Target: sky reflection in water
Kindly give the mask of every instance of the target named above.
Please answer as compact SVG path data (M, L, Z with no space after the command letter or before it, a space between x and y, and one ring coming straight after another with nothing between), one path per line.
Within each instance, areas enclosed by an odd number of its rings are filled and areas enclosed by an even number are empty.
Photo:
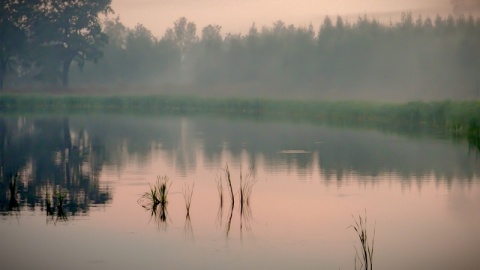
M352 215L363 214L367 208L369 230L376 226L374 267L386 269L472 269L480 265L476 251L480 250L480 236L476 230L480 225L480 161L465 143L418 136L404 136L368 130L359 130L282 122L201 117L171 117L107 116L90 117L10 117L1 119L2 153L1 217L0 226L2 233L0 259L6 269L29 269L42 267L78 269L129 269L141 267L220 269L293 269L353 269L356 239L353 229L346 228L353 223ZM160 176L168 175L172 182L166 207L154 215L136 202ZM240 214L239 193L240 166L244 177L252 165L254 180L249 206ZM66 191L68 195L63 206L64 216L55 211L46 216L47 197L56 208L55 190ZM236 202L232 210L223 169L228 162L231 173ZM186 184L195 183L190 214L187 218L182 189ZM20 177L16 185L18 206L12 208L9 181L18 172ZM216 180L223 176L223 205L221 205Z

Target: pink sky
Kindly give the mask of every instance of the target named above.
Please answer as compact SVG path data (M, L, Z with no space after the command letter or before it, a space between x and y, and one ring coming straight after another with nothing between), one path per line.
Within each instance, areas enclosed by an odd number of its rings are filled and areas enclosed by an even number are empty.
M298 26L306 26L311 23L317 29L320 25L325 15L335 16L339 15L353 21L360 15L367 14L382 20L395 20L401 12L407 11L416 14L421 13L425 15L446 14L453 10L451 0L134 0L112 0L112 6L116 13L112 16L120 16L121 21L127 26L132 27L138 23L142 24L152 31L155 36L162 36L166 28L171 27L176 19L183 16L197 24L198 33L205 26L209 24L217 24L222 26L222 33L245 33L250 26L255 22L257 26L269 26L277 20L282 20L286 23ZM457 0L463 2L467 1L479 3L479 0Z

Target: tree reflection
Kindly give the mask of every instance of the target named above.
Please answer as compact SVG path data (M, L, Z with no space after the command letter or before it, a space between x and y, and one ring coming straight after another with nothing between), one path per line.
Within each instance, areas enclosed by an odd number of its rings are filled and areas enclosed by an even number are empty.
M64 221L62 222L68 221L68 217L66 212L64 208L64 202L67 200L68 192L64 191L62 191L56 190L58 191L54 191L52 199L47 192L45 199L46 209L45 209L47 217L47 223L52 222L55 226L55 224L60 221Z
M19 175L15 174L15 175L11 177L7 177L11 180L7 183L3 183L5 182L0 183L0 191L3 196L1 196L0 201L0 212L4 212L19 211L19 203L17 197L18 192L17 188Z
M476 154L480 153L480 123L474 122L473 121L470 125L469 130L467 137L467 139L469 146L469 150L475 152Z
M41 117L5 116L0 118L0 211L5 214L9 211L27 209L33 211L39 206L45 210L47 191L51 196L56 189L66 190L69 196L63 207L68 216L87 214L91 204L105 204L111 199L111 191L99 182L99 176L105 163L115 164L122 168L128 157L135 156L141 162L146 162L154 151L161 152L182 176L196 170L200 161L210 167L218 167L226 153L235 164L244 157L253 165L261 163L263 170L274 171L281 167L300 174L320 173L326 184L333 178L340 184L348 175L369 176L396 174L404 183L424 176L433 176L439 181L452 181L456 179L472 181L480 174L477 157L480 150L478 122L471 123L468 139L469 149L464 140L449 141L444 138L434 138L418 129L412 130L402 128L403 132L391 129L375 130L327 126L310 123L296 123L266 119L221 118L194 116L183 117L171 116L143 117L102 115L98 116L72 117L49 116ZM228 210L223 212L223 190L220 194L219 223L224 222ZM11 182L16 174L14 190ZM281 150L303 150L297 152Z
M68 118L57 118L53 117L29 119L22 117L13 118L0 118L0 197L10 196L8 204L4 199L0 199L0 208L2 212L12 210L14 206L19 209L27 208L33 212L38 206L50 216L56 211L56 216L65 221L67 214L73 216L87 213L91 204L105 204L110 200L111 196L109 189L100 185L99 176L104 160L102 141L92 141L85 129L71 130ZM62 204L53 205L47 194L54 194L54 187L58 192L62 191ZM59 200L59 193L54 200Z

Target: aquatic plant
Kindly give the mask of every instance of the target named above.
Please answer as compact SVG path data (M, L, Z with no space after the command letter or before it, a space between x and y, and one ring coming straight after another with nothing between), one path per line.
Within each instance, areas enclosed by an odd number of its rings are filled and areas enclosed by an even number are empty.
M168 216L167 205L165 204L159 204L154 207L150 209L151 219L153 219L159 228L161 228L166 229L167 225Z
M58 221L67 221L68 219L66 211L64 209L64 205L68 195L68 192L64 191L62 191L59 187L57 190L53 191L53 195L52 198L47 190L45 194L46 212L47 217L51 215L51 220L55 226ZM48 223L48 218L47 221Z
M253 190L253 186L257 182L251 178L253 178L253 166L245 176L240 168L239 191L239 204L240 210L240 228L242 233L243 228L243 224L244 220L247 230L250 230L250 226L249 223L251 219L252 215L250 205L250 198ZM226 164L224 169L225 175L226 180L231 199L230 207L228 208L228 212L225 227L227 238L229 235L233 214L234 207L235 203L235 195L233 189L232 180L230 170L228 164ZM217 182L217 188L219 192L220 198L220 206L219 210L217 214L217 219L219 219L221 225L221 220L223 212L223 188L222 179L221 176Z
M153 186L149 184L149 191L145 192L139 200L139 204L140 202L144 208L152 209L157 207L159 205L165 206L168 202L167 198L169 190L171 183L169 185L169 179L166 175L161 177L159 175L157 178L157 183L153 185Z
M152 207L155 207L160 203L158 194L157 189L157 188L154 184L153 188L149 183L149 191L145 192L141 198L147 200L150 204L151 202Z
M217 222L218 226L220 226L222 225L223 213L223 197L224 199L223 190L223 180L221 176L219 176L214 180L216 181L216 185L219 196L219 207L217 213Z
M184 236L189 239L193 240L194 238L193 225L192 227L191 219L189 215L188 214L185 218L184 229Z
M232 217L233 217L234 203L233 205L232 203L228 209L228 213L226 222L225 226L226 236L228 239L230 231L231 227Z
M66 197L67 197L67 192L57 191L55 191L54 194L55 198L56 196L57 202L57 208L62 208Z
M252 230L251 228L252 212L251 208L248 202L244 204L242 204L240 212L240 229L241 237L244 229L248 232Z
M67 192L61 191L55 191L54 194L55 198L56 196L57 205L57 209L61 210L63 213L63 206L66 198L68 194Z
M220 203L220 208L223 208L223 183L222 178L221 176L216 179L217 189L219 195Z
M229 212L227 220L225 227L226 233L227 239L228 237L230 232L232 217L233 217L233 213L235 201L232 183L230 171L228 165L229 164L226 164L224 169L226 181L228 185L231 199L230 207L229 208Z
M231 207L233 208L235 200L234 198L234 194L232 185L231 176L229 169L228 164L226 164L225 169L224 168L227 183L229 188L231 199Z
M167 206L168 202L168 193L172 183L169 183L169 179L166 175L164 176L157 176L157 182L153 186L149 184L149 190L143 194L137 202L143 207L147 210L150 211L151 219L155 220L159 228L166 229L168 216Z
M355 257L355 269L357 269L357 259L360 263L359 269L369 270L373 270L373 255L374 247L375 229L374 225L373 236L370 243L367 231L367 214L365 210L365 218L360 215L358 216L358 220L352 215L354 220L354 224L348 227L354 229L359 239L360 243L360 251L361 255L360 256L359 251L355 245L356 256Z
M187 211L186 216L189 217L189 212L190 210L193 193L194 188L194 184L193 182L191 187L189 184L188 186L186 182L185 185L182 191L185 203L186 211Z
M245 181L241 170L240 173L240 210L242 215L243 213L244 206L248 206L253 189L253 187L256 182L255 180L252 180L252 177L254 168L252 167L249 172L245 177Z

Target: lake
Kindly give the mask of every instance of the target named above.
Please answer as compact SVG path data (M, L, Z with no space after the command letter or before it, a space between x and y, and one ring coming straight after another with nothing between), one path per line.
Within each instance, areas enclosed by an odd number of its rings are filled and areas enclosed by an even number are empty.
M362 249L352 226L359 217L365 218L369 240L374 239L373 268L378 269L480 269L480 152L462 140L453 140L445 136L412 131L399 134L390 131L333 126L310 122L225 116L100 114L82 115L11 115L0 116L0 232L0 269L321 269L355 269L355 249ZM168 203L158 211L152 211L142 196L164 175L169 178ZM251 194L242 206L240 199L240 177L243 184L249 184ZM184 197L185 189L193 189L189 216L186 210ZM232 207L226 172L228 166L235 203Z

